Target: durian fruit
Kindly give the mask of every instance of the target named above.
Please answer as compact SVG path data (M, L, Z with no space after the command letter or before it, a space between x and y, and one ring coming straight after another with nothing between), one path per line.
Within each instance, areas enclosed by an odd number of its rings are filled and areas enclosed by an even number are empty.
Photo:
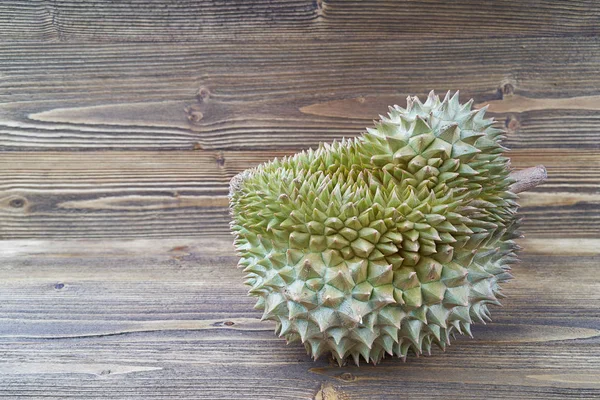
M318 148L266 163L237 175L231 182L230 204L233 217L231 226L250 294L258 299L255 309L263 310L263 319L275 321L277 334L290 342L301 341L313 358L329 353L342 365L349 356L358 364L360 358L377 364L386 353L406 359L407 353L429 353L433 344L444 350L454 332L471 335L471 323L490 321L489 305L500 305L500 284L510 279L510 264L516 261L514 239L519 236L516 195L508 189L516 181L509 176L509 159L502 156L503 131L494 127L494 121L484 117L485 109L472 110L472 100L460 105L458 93L440 100L432 91L424 104L416 97L409 97L406 108L390 107L390 112L360 137L322 145Z

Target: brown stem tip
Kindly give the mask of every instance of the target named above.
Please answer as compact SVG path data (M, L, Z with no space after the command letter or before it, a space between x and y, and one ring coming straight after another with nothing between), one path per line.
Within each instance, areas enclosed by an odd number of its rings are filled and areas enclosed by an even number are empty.
M546 168L542 165L537 165L539 166L532 167L517 171L514 171L510 173L509 177L517 181L511 185L509 189L514 193L518 193L526 191L531 189L535 187L543 182L547 179L547 173Z

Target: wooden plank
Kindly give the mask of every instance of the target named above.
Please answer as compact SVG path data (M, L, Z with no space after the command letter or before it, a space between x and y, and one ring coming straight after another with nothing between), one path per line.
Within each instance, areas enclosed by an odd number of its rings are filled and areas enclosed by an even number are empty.
M274 157L292 153L292 151L266 152L213 152L209 151L131 152L5 152L0 158L0 237L4 239L31 238L85 238L118 237L126 238L184 236L204 237L219 234L228 235L230 218L227 207L228 182L237 173ZM541 164L547 165L549 180L534 191L522 194L523 208L520 212L525 219L523 229L528 237L581 238L599 238L600 229L600 152L590 151L552 150L509 152L515 169Z
M272 41L222 41L208 40L174 45L167 43L112 43L108 44L36 43L0 44L0 150L177 149L294 149L358 134L391 104L404 104L407 94L425 95L431 88L440 92L461 89L463 102L472 97L481 105L491 102L491 111L508 133L508 146L516 149L557 148L600 149L598 92L600 79L600 45L594 37L432 39L360 41L300 41L280 37Z
M600 3L593 0L514 0L445 2L433 0L388 1L280 0L259 1L155 0L142 1L8 0L0 2L0 240L0 296L0 397L39 399L283 399L440 398L485 399L600 399L600 167L600 42ZM313 363L300 345L286 345L252 307L228 234L227 183L235 173L266 160L335 139L355 136L392 103L404 104L407 94L424 95L430 90L461 89L463 101L472 96L479 107L485 104L507 132L513 167L548 166L549 182L521 196L524 233L522 260L513 270L516 279L505 285L504 307L492 310L493 324L472 327L475 339L458 338L446 352L409 360L385 359L382 365L338 368L325 359Z
M380 365L338 368L324 359L313 363L300 345L288 345L272 333L272 324L259 321L260 313L252 309L253 300L246 297L242 271L234 267L237 260L228 238L181 238L155 240L75 241L24 240L0 242L0 397L59 399L70 398L135 399L318 398L358 399L367 398L434 398L442 394L446 398L489 399L590 399L600 397L600 300L597 295L600 242L590 239L578 252L571 242L562 239L524 242L523 262L514 267L515 280L505 284L504 307L492 309L493 323L473 328L474 339L459 337L445 353L435 350L430 357L410 358L407 363L387 358Z
M0 39L16 41L33 40L60 41L122 41L126 40L161 41L192 41L204 36L219 37L270 37L275 32L297 37L308 34L324 37L332 32L363 38L402 34L404 36L451 36L464 37L575 34L596 35L600 22L600 7L593 0L580 0L565 2L546 0L527 1L499 0L492 2L467 1L443 3L436 1L401 1L380 0L371 2L322 0L232 1L225 2L180 0L138 2L134 1L112 2L97 0L82 2L74 0L10 0L0 3Z

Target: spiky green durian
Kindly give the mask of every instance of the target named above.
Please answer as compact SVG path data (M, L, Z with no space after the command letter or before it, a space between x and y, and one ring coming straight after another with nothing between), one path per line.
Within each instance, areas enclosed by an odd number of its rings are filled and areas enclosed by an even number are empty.
M423 105L417 97L409 97L406 110L397 106L359 138L328 144L245 171L232 180L230 198L236 247L252 295L259 298L255 308L265 311L262 319L276 321L276 333L291 342L301 341L314 358L330 352L341 365L350 355L358 365L360 355L368 362L377 363L386 353L404 358L411 351L417 354L430 351L433 344L445 349L453 332L470 334L470 324L489 320L488 304L499 304L500 284L511 278L509 264L516 260L514 238L518 236L517 228L515 194L509 191L509 160L502 156L502 131L493 127L494 120L484 118L485 109L471 110L472 100L460 105L457 92L451 99L449 94L441 101L432 91Z

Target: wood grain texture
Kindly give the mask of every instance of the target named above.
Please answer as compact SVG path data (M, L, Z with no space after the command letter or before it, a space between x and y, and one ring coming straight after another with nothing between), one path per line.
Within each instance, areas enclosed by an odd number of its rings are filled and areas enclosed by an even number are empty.
M313 363L300 345L289 345L272 334L272 324L259 321L260 312L252 310L253 301L246 296L229 237L208 239L184 238L158 240L74 241L21 240L0 242L0 354L0 396L57 399L71 398L134 399L163 398L195 399L268 398L314 398L363 399L428 398L579 399L600 397L600 300L597 295L600 241L590 239L589 249L575 254L571 245L559 239L524 243L523 262L514 268L515 280L505 285L504 307L493 309L494 323L473 328L474 339L458 338L445 353L436 350L431 357L410 358L407 363L387 358L381 365L337 368L324 359Z
M330 400L373 399L595 399L600 398L600 97L600 3L594 0L398 1L311 0L227 1L199 0L1 0L0 4L0 399L307 399ZM434 88L439 93L460 88L462 101L472 97L505 128L514 169L543 164L548 168L549 181L520 197L523 218L522 263L514 267L515 280L505 285L504 307L493 309L494 323L473 328L475 339L460 338L446 351L406 362L387 358L381 365L337 368L324 359L312 363L301 346L288 345L273 335L271 323L261 322L246 292L228 231L227 191L229 178L250 166L331 140L356 136L391 104L405 105L406 95L424 95Z
M565 2L554 0L521 1L513 0L447 2L414 0L398 2L382 0L368 2L356 1L301 0L251 1L193 1L189 0L115 1L92 0L83 2L72 0L11 0L0 3L0 24L5 25L0 32L0 38L16 41L32 40L43 41L193 41L203 36L232 36L269 37L273 31L296 36L311 34L327 37L333 31L356 37L381 37L387 35L420 36L435 36L444 35L468 37L487 35L501 35L510 36L530 34L545 35L566 34L597 34L600 23L600 6L592 0L580 0Z
M228 193L230 179L236 174L273 157L292 153L294 151L220 152L201 151L185 152L115 152L9 152L0 157L0 168L4 178L0 183L0 237L5 239L28 238L116 238L187 236L205 237L229 232ZM525 205L520 213L525 218L523 230L530 237L567 238L600 238L600 153L593 151L521 151L510 152L514 169L543 164L548 168L549 180L533 191L521 194Z
M260 150L295 149L358 134L391 104L405 105L407 95L424 95L432 88L441 93L461 89L463 101L473 97L479 105L490 103L493 114L508 133L507 146L516 149L556 148L600 149L598 98L600 87L600 44L596 37L500 38L362 40L358 41L296 40L281 35L269 40L216 40L202 35L202 41L179 43L0 43L0 150L90 150L94 149L181 150Z

